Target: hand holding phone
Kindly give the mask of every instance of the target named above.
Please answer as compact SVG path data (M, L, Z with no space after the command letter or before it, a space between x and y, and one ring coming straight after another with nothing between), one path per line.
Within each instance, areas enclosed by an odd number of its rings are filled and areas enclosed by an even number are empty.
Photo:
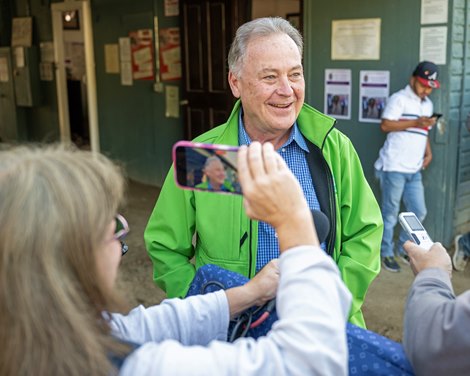
M441 113L434 113L429 117L434 118L436 118L436 122L442 115Z
M402 227L407 233L412 241L424 249L429 250L434 243L432 241L424 227L416 216L413 212L401 212L398 217L400 223Z
M173 148L174 174L176 183L180 188L192 190L231 194L242 194L240 185L238 180L237 159L238 147L224 145L195 143L188 141L178 141Z

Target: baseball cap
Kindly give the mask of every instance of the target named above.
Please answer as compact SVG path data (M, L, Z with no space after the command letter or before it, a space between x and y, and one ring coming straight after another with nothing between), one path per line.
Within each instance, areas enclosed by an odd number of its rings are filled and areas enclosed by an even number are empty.
M440 87L440 82L437 80L438 76L438 67L434 63L427 61L423 61L418 64L413 72L413 76L414 76L424 85L431 88L436 89Z

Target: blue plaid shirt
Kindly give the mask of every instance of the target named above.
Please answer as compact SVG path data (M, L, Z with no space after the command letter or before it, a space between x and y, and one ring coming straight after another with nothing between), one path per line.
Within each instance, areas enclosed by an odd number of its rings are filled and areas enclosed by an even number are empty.
M281 147L278 152L286 162L287 165L299 181L302 188L310 209L320 210L320 206L316 195L307 161L306 156L309 151L304 138L299 130L296 122L295 122L288 140ZM279 257L279 246L277 236L273 227L267 223L259 221L258 230L258 244L256 266L256 273L272 259ZM245 130L242 118L242 109L239 116L239 145L248 145L252 142ZM321 248L325 249L325 244L323 243Z

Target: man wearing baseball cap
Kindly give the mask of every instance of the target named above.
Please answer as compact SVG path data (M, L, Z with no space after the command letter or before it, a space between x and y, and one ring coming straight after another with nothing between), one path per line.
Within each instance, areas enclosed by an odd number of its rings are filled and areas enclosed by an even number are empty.
M428 136L430 130L437 120L433 113L433 103L428 97L433 90L441 87L438 78L438 68L433 62L423 61L418 64L414 70L407 86L390 97L382 115L381 130L388 133L386 140L379 153L379 157L374 165L377 177L380 182L382 196L381 207L384 224L384 232L381 247L382 264L387 270L395 272L400 271L400 267L395 258L393 236L402 198L406 211L414 212L421 221L425 218L427 212L424 197L424 188L422 183L421 170L427 168L432 159L431 147ZM402 245L409 237L402 231L399 238L399 242L396 254L403 262L408 263L408 259Z

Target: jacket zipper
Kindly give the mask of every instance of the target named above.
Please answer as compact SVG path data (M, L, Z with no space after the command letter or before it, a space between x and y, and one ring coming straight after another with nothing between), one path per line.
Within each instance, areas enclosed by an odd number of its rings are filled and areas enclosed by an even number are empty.
M330 232L331 236L327 245L327 254L333 257L334 253L334 249L336 238L336 205L334 188L334 184L331 170L325 158L323 156L323 160L324 167L327 173L328 191L330 199L329 200L331 221L330 225L331 229ZM321 151L322 157L324 145L329 134L334 128L336 124L336 120L330 129L325 136L325 137L321 146ZM341 253L341 249L340 247L339 253Z
M253 239L252 230L252 221L250 218L249 224L250 222L249 229L249 263L248 278L252 279L252 265L253 261L252 250L252 237Z

